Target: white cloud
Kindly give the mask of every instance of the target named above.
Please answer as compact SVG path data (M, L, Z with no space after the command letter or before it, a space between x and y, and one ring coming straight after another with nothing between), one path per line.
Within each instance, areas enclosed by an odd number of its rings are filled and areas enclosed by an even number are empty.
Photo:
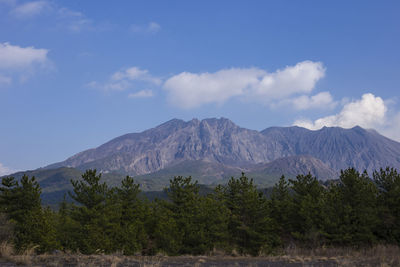
M34 64L44 64L48 62L47 54L49 50L43 49L39 49L32 47L25 47L15 46L8 43L0 43L0 69L13 70L19 70L25 68L30 67Z
M88 19L83 13L71 10L67 8L61 7L57 7L56 10L58 18L65 27L69 30L73 32L79 32L85 29L93 29L92 20Z
M142 90L135 93L132 93L127 96L130 98L146 98L153 97L154 95L153 91L151 90Z
M293 124L313 130L319 129L325 126L329 127L336 126L347 128L353 127L357 125L366 128L382 129L386 123L386 117L387 107L381 97L377 97L370 93L368 93L363 95L361 99L347 103L343 107L341 111L337 114L321 118L314 121L306 120L298 120Z
M145 25L139 25L135 24L130 26L131 31L135 33L156 33L161 30L161 26L158 23L154 22L150 22L149 24Z
M137 67L131 67L121 71L119 71L113 74L111 77L112 80L115 81L131 80L131 81L135 80L144 81L158 85L162 84L160 79L149 74L148 70L143 70Z
M10 85L12 81L15 76L19 76L19 81L25 81L28 77L33 74L38 67L50 67L51 63L47 56L49 50L45 49L39 49L32 47L22 47L14 45L7 43L0 43L0 85Z
M181 73L170 78L164 83L164 88L168 93L169 101L173 104L182 108L195 108L207 103L217 103L221 104L233 97L241 97L250 101L266 104L270 104L275 100L281 100L296 94L303 93L309 93L314 89L316 82L322 78L326 72L321 62L304 61L299 63L294 66L289 66L281 70L271 73L258 68L246 68L248 69L234 68L221 70L214 73L200 73L200 74L185 72Z
M2 176L10 174L14 172L15 172L15 171L5 166L1 163L0 164L0 176Z
M123 91L135 87L135 84L139 83L143 83L147 85L153 85L157 86L161 84L161 79L157 77L151 75L147 70L141 69L137 67L130 67L116 72L111 75L107 82L101 83L94 81L91 82L87 85L92 88L95 88L107 91Z
M15 1L10 1L9 6L13 6L10 11L10 15L15 18L20 19L33 19L39 16L44 17L48 20L47 25L51 27L63 28L68 30L72 32L80 32L83 30L104 29L104 27L98 25L94 26L93 21L86 17L83 13L66 8L58 5L56 2L44 0L39 0L37 1L32 1L19 4Z
M31 18L40 14L47 10L50 10L51 8L50 4L46 1L32 1L34 2L29 2L16 6L11 12L11 14L20 19Z
M298 97L293 98L285 99L275 104L273 103L270 105L275 108L284 106L291 107L296 110L322 109L332 109L337 106L338 102L333 99L332 95L328 92L321 92L312 96L306 95L302 95Z

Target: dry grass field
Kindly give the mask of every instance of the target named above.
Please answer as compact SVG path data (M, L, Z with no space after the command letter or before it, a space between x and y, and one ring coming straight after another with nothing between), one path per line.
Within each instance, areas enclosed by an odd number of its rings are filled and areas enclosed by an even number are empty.
M0 266L50 266L54 267L63 266L110 266L114 267L121 266L172 266L247 266L251 267L262 266L269 266L273 267L284 266L318 266L323 267L344 266L348 267L353 266L368 266L373 267L378 266L382 267L395 266L400 266L400 248L396 246L387 246L379 245L372 248L358 250L343 248L320 248L311 250L307 249L292 248L283 250L280 255L252 257L225 255L217 251L212 255L200 256L181 256L171 257L162 255L152 256L123 256L122 254L104 255L85 255L77 253L72 254L70 253L56 252L53 254L48 254L36 255L33 248L21 254L15 254L11 245L5 242L0 245Z

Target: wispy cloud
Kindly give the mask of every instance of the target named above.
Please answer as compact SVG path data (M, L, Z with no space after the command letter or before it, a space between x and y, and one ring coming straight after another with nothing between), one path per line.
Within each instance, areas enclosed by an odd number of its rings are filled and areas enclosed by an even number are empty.
M49 67L51 63L47 55L49 50L45 49L40 49L32 47L22 47L8 43L0 43L0 84L7 85L11 85L13 77L17 76L23 80L27 77L33 73L39 68Z
M338 102L334 100L330 92L321 92L313 96L306 95L302 95L297 97L285 99L277 102L278 103L271 103L271 106L274 108L291 107L295 110L303 110L316 109L327 110L334 109L338 104Z
M1 163L0 164L0 176L2 176L10 174L15 172L15 170L13 170L5 166Z
M161 30L161 26L157 23L155 22L151 22L146 25L141 25L135 24L131 25L130 30L135 33L152 33L152 34L156 33Z
M143 84L155 86L159 86L162 82L161 79L150 74L148 70L142 69L138 67L129 67L113 73L107 81L103 83L95 81L90 82L88 85L89 87L99 89L106 91L122 91L130 89L134 89L140 82L141 86ZM148 92L145 89L144 92Z
M86 17L83 13L75 11L69 9L64 7L59 7L61 8L57 8L57 13L59 21L60 21L64 24L67 29L73 32L79 32L83 30L90 30L95 28L95 27L92 20Z
M198 107L205 104L214 103L221 104L230 99L235 97L239 97L245 100L269 105L273 103L277 100L283 100L297 94L307 94L313 91L317 82L325 75L325 68L321 62L304 61L292 66L270 73L265 70L257 68L237 68L225 69L212 73L197 73L183 72L168 79L165 83L163 87L167 91L169 102L179 107L188 109Z
M34 17L41 14L46 11L50 11L52 8L49 2L45 1L31 1L33 2L29 2L18 5L14 8L12 9L10 13L14 16L21 19L25 19Z
M27 20L31 21L37 17L45 17L53 22L47 24L51 27L62 27L72 32L80 32L84 30L90 30L97 29L92 20L86 17L83 13L58 5L57 2L53 2L45 0L41 0L35 1L26 2L19 4L16 0L8 6L12 7L9 13L13 17L20 20Z
M129 94L128 97L131 98L149 98L154 96L154 94L152 90L145 89L147 90L143 90L133 93Z

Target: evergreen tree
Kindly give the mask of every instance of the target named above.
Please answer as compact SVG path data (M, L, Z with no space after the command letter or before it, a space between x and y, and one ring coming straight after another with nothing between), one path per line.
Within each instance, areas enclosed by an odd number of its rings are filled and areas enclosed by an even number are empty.
M149 241L146 247L148 255L153 255L159 252L165 253L169 255L178 255L182 247L183 236L183 232L178 226L174 214L170 208L167 208L167 204L165 200L156 199L150 206L150 216L147 222L146 227L149 238Z
M374 232L376 228L378 220L377 213L377 189L375 185L368 176L365 171L362 175L352 167L341 172L339 183L332 185L327 196L328 202L327 208L329 216L325 229L327 236L333 244L358 246L372 244L376 239Z
M291 197L289 193L289 184L286 180L284 176L282 175L279 181L273 188L271 196L269 203L271 208L271 218L273 218L276 225L276 228L282 240L286 240L290 239L291 234L290 215L293 209L292 206L292 201Z
M0 205L10 221L14 223L14 243L17 250L23 250L33 246L37 246L36 250L39 252L44 252L58 247L56 240L56 233L54 227L54 214L48 209L42 209L40 196L41 194L41 189L35 178L35 177L30 178L24 174L20 181L16 181L13 177L2 178L2 186L0 189Z
M166 202L166 207L170 210L178 228L180 233L178 236L182 238L179 243L181 243L181 247L178 253L185 254L202 254L208 250L207 242L204 231L205 230L204 223L201 219L201 198L199 194L199 187L197 182L192 182L191 177L186 177L178 176L171 180L170 181L170 185L167 191L170 202Z
M120 188L116 188L116 205L110 205L118 215L118 225L114 227L115 233L116 248L123 251L127 255L133 255L135 252L140 251L146 246L147 240L147 236L145 228L145 225L147 209L144 202L139 198L140 189L139 188L139 184L135 184L133 178L127 176L122 182Z
M59 207L56 225L57 235L57 239L60 244L60 249L65 251L66 250L76 251L79 247L78 240L79 242L79 233L75 230L79 228L79 223L71 219L71 213L72 209L71 204L66 201L66 195L64 194L63 200L60 204Z
M110 191L106 183L100 183L101 174L97 175L96 170L87 170L82 176L82 180L71 180L73 188L73 193L69 192L72 199L76 201L79 205L74 205L71 214L72 219L77 223L77 229L75 229L75 233L77 240L75 241L80 251L88 254L102 252L108 252L112 251L112 245L108 235L109 229L109 219L106 212L106 201Z
M378 202L379 224L377 229L379 237L390 242L396 243L400 245L400 175L395 169L387 167L385 170L381 168L379 172L375 171L373 175L374 180L379 190Z
M322 231L325 217L324 212L324 190L318 180L310 174L304 175L298 175L295 180L289 179L290 184L293 191L290 219L290 228L292 232L292 236L306 245L316 246L320 242L323 235Z
M262 249L269 250L275 246L277 242L277 237L273 222L271 218L266 198L253 184L253 179L249 180L243 173L239 179L231 178L226 186L220 186L216 188L216 192L224 202L229 211L228 227L230 243L234 245L237 250L242 254L246 254L257 255Z

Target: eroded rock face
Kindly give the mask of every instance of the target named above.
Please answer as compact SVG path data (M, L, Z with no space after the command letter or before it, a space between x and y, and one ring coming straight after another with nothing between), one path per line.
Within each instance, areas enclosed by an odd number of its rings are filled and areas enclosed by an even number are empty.
M219 119L207 119L200 121L196 119L186 122L182 120L175 119L143 132L127 134L116 138L94 149L87 150L70 157L66 161L47 166L51 168L64 166L82 169L95 168L103 172L115 171L132 175L141 175L151 173L183 162L200 160L219 163L236 167L270 162L280 158L299 155L309 155L319 160L324 164L335 171L353 166L362 172L365 168L368 172L381 167L389 166L400 168L400 143L381 136L377 132L356 127L349 129L334 127L313 131L298 127L276 127L268 128L260 132L239 127L226 118ZM319 162L315 166L320 166Z

